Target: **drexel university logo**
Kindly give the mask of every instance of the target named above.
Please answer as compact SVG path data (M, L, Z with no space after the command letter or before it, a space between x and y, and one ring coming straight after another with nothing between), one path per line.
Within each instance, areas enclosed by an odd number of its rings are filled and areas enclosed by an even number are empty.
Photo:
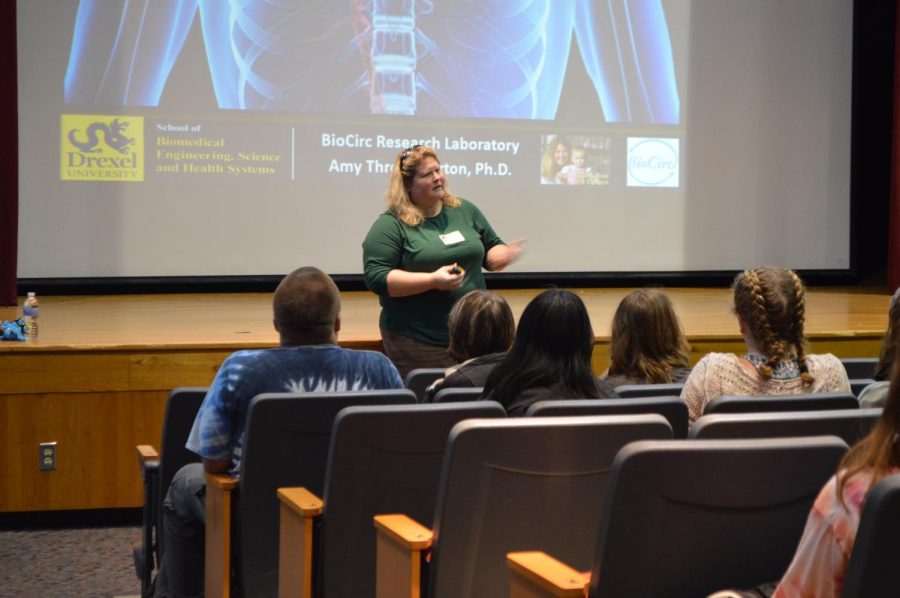
M143 181L143 117L87 115L61 115L61 180L124 181Z

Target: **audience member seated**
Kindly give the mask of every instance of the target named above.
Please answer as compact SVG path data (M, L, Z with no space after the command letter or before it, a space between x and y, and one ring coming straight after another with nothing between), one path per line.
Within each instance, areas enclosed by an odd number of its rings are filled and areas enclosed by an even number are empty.
M448 321L449 335L449 355L459 363L446 370L443 378L438 380L426 390L425 402L431 402L438 391L445 388L464 387L483 387L490 372L505 356L512 344L515 333L515 323L511 310L503 297L491 291L475 290L466 294L456 302L450 312Z
M505 407L509 415L522 416L533 402L547 400L599 398L599 390L596 377L591 368L591 358L594 342L594 337L588 313L582 300L573 292L554 288L542 292L527 305L520 319L511 351L492 371L486 381L482 400L495 400Z
M805 291L803 283L793 271L782 267L748 269L737 276L733 285L734 309L748 352L743 356L727 353L709 353L694 366L681 395L688 407L691 423L701 416L707 402L721 395L780 395L819 392L851 392L844 365L832 354L806 355L804 348Z
M861 408L883 407L886 401L890 384L889 377L900 338L900 289L898 289L891 298L889 311L888 326L883 338L879 358L873 377L876 382L865 387L858 396Z
M883 478L900 472L900 452L897 447L896 439L900 433L900 386L892 382L882 415L869 435L852 447L841 461L834 476L825 484L814 503L792 562L772 594L773 598L828 597L838 598L841 594L849 560L857 533L863 508L870 489ZM722 591L711 596L727 598L757 595L750 592ZM896 382L900 365L895 362L891 378Z
M403 383L394 365L381 353L344 349L336 345L340 322L340 294L330 276L315 268L305 267L294 271L283 279L275 291L273 301L274 325L280 337L280 347L271 349L238 351L227 358L220 367L202 403L187 442L187 448L202 456L202 463L185 466L174 477L164 503L163 522L166 534L166 550L156 582L156 596L202 596L204 575L205 491L204 470L211 473L239 473L244 429L249 403L256 395L267 392L295 392L402 389Z
M610 365L608 373L599 380L601 397L616 397L615 387L628 384L663 384L684 382L691 371L689 365L690 349L670 299L664 292L654 289L640 289L632 292L625 296L619 304L612 321L610 346Z

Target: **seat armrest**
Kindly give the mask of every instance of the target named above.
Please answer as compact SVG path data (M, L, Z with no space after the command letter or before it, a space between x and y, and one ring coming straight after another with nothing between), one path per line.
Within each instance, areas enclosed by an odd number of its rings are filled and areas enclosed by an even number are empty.
M231 475L225 474L213 474L206 472L204 474L206 481L208 491L211 486L223 492L230 492L238 486L239 480Z
M560 597L573 598L585 596L589 581L587 576L542 552L534 551L532 552L512 552L507 554L507 566L510 571L510 598L556 598Z
M374 523L378 533L383 534L410 550L421 550L430 548L433 537L432 531L403 514L392 514L390 515L378 515L374 517Z
M425 555L432 545L433 532L405 515L392 514L374 516L374 524L376 528L376 598L419 598L422 594L422 569L424 565Z
M238 485L238 480L230 475L205 473L206 485L205 500L206 514L205 537L206 542L205 553L205 596L209 598L226 598L230 596L232 498L233 492Z
M153 446L149 445L137 445L136 448L138 463L141 470L142 476L146 479L148 472L154 472L158 470L159 462L159 454Z
M313 493L303 487L290 487L286 488L279 488L277 493L282 505L298 515L308 518L313 518L321 515L324 507L323 501Z
M316 524L323 511L324 503L319 497L302 487L278 488L277 494L280 501L279 540L279 565L278 594L279 598L311 598L313 589L314 555Z
M136 448L138 455L139 461L155 460L159 460L159 455L157 450L151 445L137 445Z
M159 512L159 498L161 490L159 486L159 466L160 462L158 453L152 445L137 445L136 449L143 487L143 498L141 532L141 544L133 550L136 570L141 581L142 594L146 594L149 590L155 561L158 561L159 554L155 539L154 528L158 529L161 519Z

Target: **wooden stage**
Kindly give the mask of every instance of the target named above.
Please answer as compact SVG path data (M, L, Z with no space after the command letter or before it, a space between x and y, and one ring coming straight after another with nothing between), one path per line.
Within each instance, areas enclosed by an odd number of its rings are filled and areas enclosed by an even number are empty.
M276 346L277 338L271 322L271 294L198 294L186 295L41 296L40 339L30 342L0 342L0 512L10 512L139 507L143 499L134 446L142 443L158 446L166 396L173 386L208 386L225 356L238 349ZM885 289L832 287L809 289L806 330L811 352L831 352L841 357L876 357L886 324L889 295ZM709 351L743 351L743 344L730 306L730 291L719 288L668 288L693 349L693 361ZM340 344L353 348L380 349L377 298L368 292L344 292ZM588 306L597 339L593 358L594 370L600 375L608 365L609 326L617 303L631 289L583 289L578 291ZM57 470L39 473L38 443L57 441ZM526 304L539 290L503 291L517 318ZM17 309L0 307L0 320L17 318Z

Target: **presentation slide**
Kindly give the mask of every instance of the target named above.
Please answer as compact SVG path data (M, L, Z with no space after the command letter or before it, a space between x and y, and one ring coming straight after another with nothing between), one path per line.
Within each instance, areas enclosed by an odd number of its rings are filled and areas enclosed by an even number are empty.
M18 0L20 183L20 278L85 278L278 275L309 263L337 275L362 273L361 241L380 212L393 163L403 149L422 144L436 149L452 193L475 202L504 240L526 238L526 252L510 273L598 275L723 271L772 262L806 270L847 270L849 261L852 0L255 0Z

